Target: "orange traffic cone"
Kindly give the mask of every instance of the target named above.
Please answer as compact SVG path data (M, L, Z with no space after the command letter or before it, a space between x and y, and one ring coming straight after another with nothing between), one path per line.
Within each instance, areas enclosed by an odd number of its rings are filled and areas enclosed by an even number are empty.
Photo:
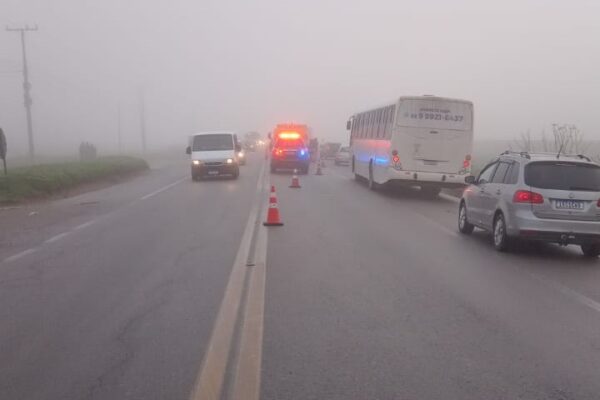
M275 186L271 185L271 191L269 199L269 206L267 216L267 220L262 224L265 226L281 226L284 224L280 220L279 212L277 203L277 199L275 191Z
M295 168L294 170L294 174L292 177L292 181L290 186L288 187L293 188L301 188L297 174L297 170Z
M320 158L317 164L317 169L315 175L323 175L321 168L321 160Z

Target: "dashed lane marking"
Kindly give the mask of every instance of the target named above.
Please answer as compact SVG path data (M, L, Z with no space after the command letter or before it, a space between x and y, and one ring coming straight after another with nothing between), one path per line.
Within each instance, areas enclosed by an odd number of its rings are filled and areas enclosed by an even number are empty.
M146 200L159 194L184 181L189 178L185 177L161 188L142 197L140 200Z

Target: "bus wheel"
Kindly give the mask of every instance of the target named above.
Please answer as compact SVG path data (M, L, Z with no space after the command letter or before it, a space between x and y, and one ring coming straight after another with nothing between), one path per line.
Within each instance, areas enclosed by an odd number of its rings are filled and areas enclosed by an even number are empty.
M369 176L368 185L369 189L374 191L375 190L377 189L377 184L374 180L373 173L372 160L369 165Z

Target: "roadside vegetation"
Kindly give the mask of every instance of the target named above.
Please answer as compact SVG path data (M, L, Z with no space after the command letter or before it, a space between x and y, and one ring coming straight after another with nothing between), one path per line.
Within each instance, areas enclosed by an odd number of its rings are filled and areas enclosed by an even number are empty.
M74 189L81 185L111 179L122 177L147 169L148 165L145 160L139 158L124 156L100 157L91 161L68 162L52 164L45 164L9 169L7 176L0 176L0 203L14 203L27 200L46 197Z

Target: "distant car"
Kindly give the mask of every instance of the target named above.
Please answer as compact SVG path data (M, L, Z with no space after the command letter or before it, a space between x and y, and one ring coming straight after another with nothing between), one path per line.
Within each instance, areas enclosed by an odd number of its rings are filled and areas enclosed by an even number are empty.
M585 256L597 258L600 254L600 166L583 155L571 156L551 154L538 154L505 152L486 166L477 178L469 177L465 180L471 185L464 191L459 208L459 231L469 235L477 227L492 232L494 247L500 251L506 251L514 240L521 240L551 242L563 245L579 245Z
M298 169L298 172L304 174L308 174L310 162L309 151L304 142L300 136L290 134L283 137L278 137L275 141L272 149L270 165L271 172L275 172L279 169Z
M232 132L218 131L220 132L205 132L192 135L189 140L189 145L186 149L186 153L191 156L191 174L193 180L198 180L206 176L217 177L215 176L228 175L236 179L239 177L239 159L237 154L242 148L237 144L236 135Z
M238 164L241 165L246 165L246 151L242 148L237 152L236 156L237 155Z
M350 165L351 159L350 147L341 147L335 155L334 158L334 164L337 165Z

